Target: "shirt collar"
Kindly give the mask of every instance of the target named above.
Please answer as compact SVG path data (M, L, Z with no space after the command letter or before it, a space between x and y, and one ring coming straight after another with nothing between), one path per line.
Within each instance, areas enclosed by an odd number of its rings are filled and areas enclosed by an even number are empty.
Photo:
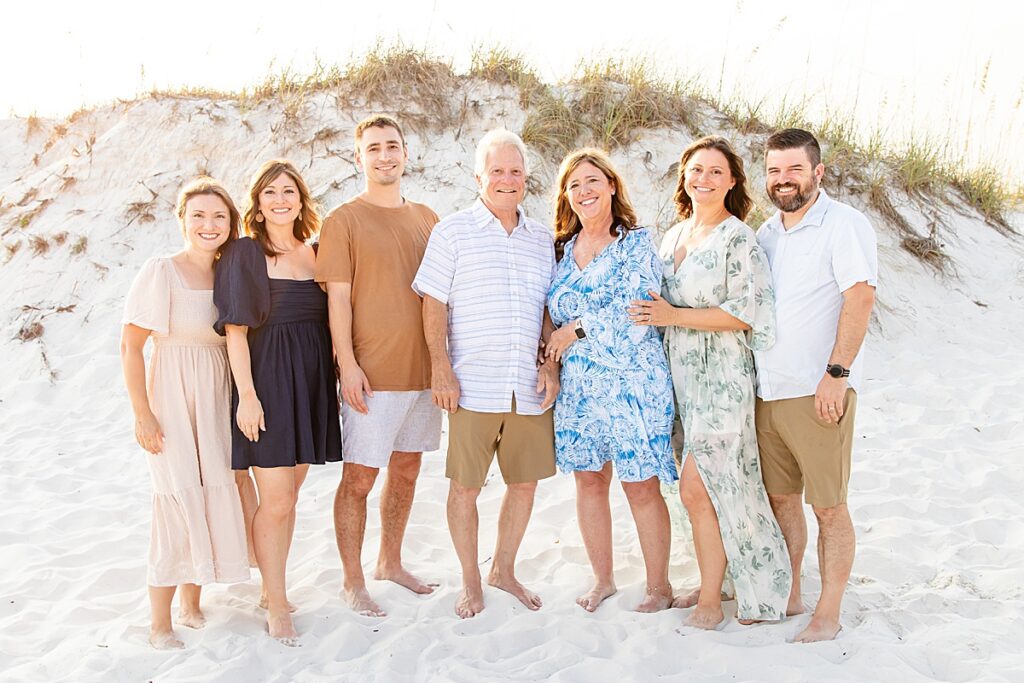
M472 208L472 215L478 227L482 228L494 223L501 225L498 219L487 207L480 198L477 198ZM517 205L518 218L518 222L514 230L524 228L532 233L535 228L533 221L528 220L524 209L522 205Z
M768 226L776 232L785 233L791 233L797 230L807 227L820 227L823 223L825 217L832 202L823 188L819 187L818 192L818 197L799 223L788 230L784 228L782 221L781 211L777 211L768 221Z

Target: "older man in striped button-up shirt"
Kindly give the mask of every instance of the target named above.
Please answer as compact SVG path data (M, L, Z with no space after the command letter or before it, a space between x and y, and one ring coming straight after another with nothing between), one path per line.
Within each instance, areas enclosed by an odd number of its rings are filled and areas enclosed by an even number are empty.
M463 571L463 590L456 604L456 613L463 618L475 616L484 606L477 546L479 520L476 501L496 451L507 489L500 514L497 545L487 583L513 594L532 611L541 607L541 598L518 582L514 575L515 558L531 514L537 481L555 474L554 437L551 408L558 391L558 367L551 361L537 368L538 341L550 331L544 308L555 265L552 230L526 217L520 205L525 193L526 149L519 137L503 129L489 132L477 145L475 171L481 197L469 208L446 217L434 228L413 287L424 299L424 332L431 356L433 402L449 412L449 446L445 473L451 481L448 502L448 524Z

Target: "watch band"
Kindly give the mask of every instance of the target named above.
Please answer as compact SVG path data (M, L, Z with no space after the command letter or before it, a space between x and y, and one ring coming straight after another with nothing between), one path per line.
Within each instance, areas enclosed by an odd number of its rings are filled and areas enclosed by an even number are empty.
M839 364L828 364L826 367L826 373L835 378L847 378L850 374L850 370Z

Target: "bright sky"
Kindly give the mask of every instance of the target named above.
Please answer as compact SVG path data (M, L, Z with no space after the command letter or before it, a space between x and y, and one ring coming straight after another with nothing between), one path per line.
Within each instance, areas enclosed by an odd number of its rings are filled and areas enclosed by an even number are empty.
M694 76L724 95L738 94L752 102L807 99L818 118L827 110L856 112L861 129L897 136L913 132L947 140L953 149L996 164L1018 179L1024 178L1024 4L985 0L971 3L886 0L822 0L816 3L710 2L631 0L623 3L453 0L325 2L282 0L143 2L29 2L5 3L0 58L4 73L0 95L0 114L63 116L82 106L133 96L156 87L199 85L236 90L286 66L305 72L317 57L325 63L344 63L382 39L430 49L465 68L474 44L499 44L523 53L549 80L567 75L578 61L606 55L648 55L666 72Z

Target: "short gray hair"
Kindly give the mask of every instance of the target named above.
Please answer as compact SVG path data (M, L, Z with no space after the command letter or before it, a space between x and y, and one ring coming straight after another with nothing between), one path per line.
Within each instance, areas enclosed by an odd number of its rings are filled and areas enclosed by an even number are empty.
M524 170L529 174L529 165L526 145L517 134L502 128L489 131L479 142L476 148L474 172L476 176L482 176L486 172L487 156L492 149L504 146L513 146L520 152L523 162Z

